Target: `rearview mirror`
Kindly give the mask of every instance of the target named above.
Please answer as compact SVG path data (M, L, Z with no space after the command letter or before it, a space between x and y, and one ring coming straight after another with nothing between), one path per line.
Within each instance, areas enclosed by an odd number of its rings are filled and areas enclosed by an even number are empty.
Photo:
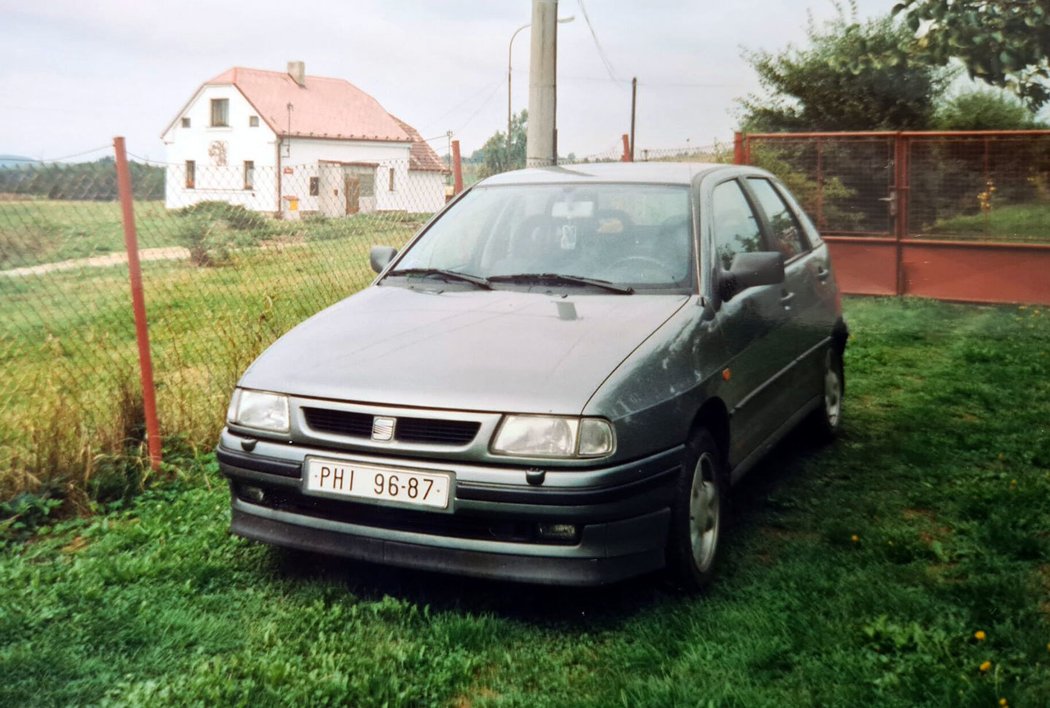
M781 283L785 280L783 255L779 252L766 252L738 253L734 257L729 271L722 271L719 277L719 293L723 300L729 300L736 294L751 287Z
M370 265L374 272L381 273L383 270L397 254L397 249L389 246L372 246L370 253Z

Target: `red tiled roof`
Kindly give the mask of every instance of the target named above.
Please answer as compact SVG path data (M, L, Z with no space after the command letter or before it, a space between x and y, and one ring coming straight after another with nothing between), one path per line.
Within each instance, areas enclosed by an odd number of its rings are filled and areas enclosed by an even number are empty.
M414 128L397 117L389 114L409 136L412 140L409 169L415 171L435 171L445 173L449 171L445 164L431 147Z
M288 73L235 67L208 81L205 85L234 85L256 109L261 117L280 137L292 137L391 141L404 142L412 140L401 122L389 115L376 100L347 81L340 79L306 76L304 80L305 86L300 86ZM289 102L292 107L289 121Z

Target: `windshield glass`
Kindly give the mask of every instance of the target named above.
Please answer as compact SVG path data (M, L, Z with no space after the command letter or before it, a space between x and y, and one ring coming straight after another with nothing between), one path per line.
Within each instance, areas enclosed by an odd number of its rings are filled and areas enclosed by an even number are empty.
M393 273L408 269L438 269L487 278L497 278L494 282L528 284L529 278L499 280L499 276L530 275L560 275L601 280L638 289L691 289L694 271L690 192L687 186L623 184L591 185L529 185L478 187L467 194L429 228L397 265Z

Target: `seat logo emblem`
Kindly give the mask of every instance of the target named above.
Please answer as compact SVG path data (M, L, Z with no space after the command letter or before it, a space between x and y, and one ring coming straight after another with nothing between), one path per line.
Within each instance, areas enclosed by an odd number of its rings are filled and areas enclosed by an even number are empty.
M376 416L373 420L371 439L375 441L389 441L393 439L396 422L396 419L391 417L380 417Z

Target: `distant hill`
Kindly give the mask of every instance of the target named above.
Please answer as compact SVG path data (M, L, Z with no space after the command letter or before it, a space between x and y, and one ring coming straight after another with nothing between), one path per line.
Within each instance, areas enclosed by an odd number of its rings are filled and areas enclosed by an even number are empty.
M30 164L39 162L32 158L14 155L0 155L0 168L7 167L12 167Z

